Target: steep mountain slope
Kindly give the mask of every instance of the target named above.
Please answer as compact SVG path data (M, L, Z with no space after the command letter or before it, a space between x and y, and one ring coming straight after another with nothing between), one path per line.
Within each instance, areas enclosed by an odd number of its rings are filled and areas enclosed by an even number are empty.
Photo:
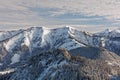
M23 31L24 30L20 30L16 31L0 31L0 42L13 37L14 36L15 36Z
M47 50L53 50L59 48L64 48L68 50L69 50L85 46L99 46L100 44L100 38L98 37L99 38L94 37L90 34L85 32L79 31L75 29L70 27L66 27L54 29L50 29L43 27L32 27L25 30L13 31L16 33L14 33L7 38L6 37L1 40L0 45L0 58L1 66L4 66L13 64L26 59L31 56L36 55L36 53L33 53L34 50L39 52L43 52ZM13 62L14 58L16 58L16 62ZM3 37L3 35L0 36L1 37Z
M3 42L4 40L4 47L5 47L7 51L11 51L11 49L14 49L17 44L20 44L28 46L32 48L33 47L44 47L46 46L50 48L48 49L53 49L59 47L65 48L69 50L70 49L74 49L72 48L76 47L74 48L86 45L91 45L92 47L92 45L96 46L97 44L99 47L99 42L95 42L94 39L94 37L92 37L92 34L80 31L77 30L70 27L66 27L55 29L49 29L42 27L34 27L30 28L26 30L22 30L16 31L17 33L12 34L14 35L10 35L10 37L4 38L0 41ZM0 35L0 37L4 37L5 35L5 37L11 33L11 34L14 32L9 32L8 34L4 35ZM14 44L14 45L12 48L11 45L12 45ZM97 38L98 40L101 38ZM33 45L30 44L35 44ZM73 47L71 46L74 45ZM76 46L75 44L76 42Z
M105 48L118 54L119 56L120 54L120 29L111 30L107 29L107 30L100 32L94 35L105 37L104 38Z

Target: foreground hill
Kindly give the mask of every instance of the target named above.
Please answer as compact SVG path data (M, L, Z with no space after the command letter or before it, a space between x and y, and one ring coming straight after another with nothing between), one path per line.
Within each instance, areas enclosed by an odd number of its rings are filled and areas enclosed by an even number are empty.
M71 56L66 50L62 49L58 49L51 52L50 51L48 52L40 53L37 55L30 58L25 62L23 63L18 63L22 65L17 65L17 63L15 69L13 66L12 69L9 68L2 73L4 74L1 74L0 80L113 80L111 79L115 80L120 79L119 77L120 71L120 64L116 62L118 61L118 56L115 56L113 57L109 55L108 57L107 54L108 53L115 54L103 49L103 53L100 53L105 55L107 56L100 56L99 59L90 59L85 57L79 56ZM109 59L106 58L109 57ZM12 70L14 68L14 71ZM4 72L6 71L6 73Z

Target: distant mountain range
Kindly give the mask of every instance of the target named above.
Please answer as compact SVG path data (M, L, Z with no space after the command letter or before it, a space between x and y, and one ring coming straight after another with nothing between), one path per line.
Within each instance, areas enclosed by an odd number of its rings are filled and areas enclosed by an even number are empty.
M0 80L110 80L119 80L120 68L120 35L120 31L119 29L111 31L107 29L107 30L101 32L95 33L91 33L83 31L80 31L74 28L68 26L60 28L52 29L51 29L43 27L32 27L27 29L23 29L14 31L1 31L0 34Z

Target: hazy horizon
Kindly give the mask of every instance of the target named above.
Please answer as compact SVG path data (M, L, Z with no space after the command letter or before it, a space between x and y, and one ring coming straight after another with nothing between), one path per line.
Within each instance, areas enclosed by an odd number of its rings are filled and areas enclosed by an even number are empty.
M108 27L98 26L100 27L90 26L89 27L86 25L87 26L83 25L44 25L40 26L36 25L38 26L16 26L18 27L14 26L16 27L12 26L14 27L9 27L7 28L5 27L0 30L1 31L9 31L13 30L26 29L32 27L40 27L53 28L58 28L62 27L69 26L81 31L85 31L93 33L104 31L106 29L114 30L120 28L118 27Z

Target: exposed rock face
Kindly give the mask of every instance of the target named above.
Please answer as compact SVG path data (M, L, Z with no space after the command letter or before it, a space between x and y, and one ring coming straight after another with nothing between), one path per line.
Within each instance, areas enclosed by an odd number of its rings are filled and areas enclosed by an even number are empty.
M51 52L51 51L43 53L39 53L39 54L33 57L29 58L29 60L16 67L17 69L13 72L6 74L2 75L0 78L0 80L34 80L108 80L112 78L112 75L117 76L118 76L120 71L119 68L120 68L119 65L115 64L109 64L107 61L98 59L93 60L91 59L80 56L71 56L66 50L62 49L58 49L56 50ZM105 52L104 54L106 54Z

